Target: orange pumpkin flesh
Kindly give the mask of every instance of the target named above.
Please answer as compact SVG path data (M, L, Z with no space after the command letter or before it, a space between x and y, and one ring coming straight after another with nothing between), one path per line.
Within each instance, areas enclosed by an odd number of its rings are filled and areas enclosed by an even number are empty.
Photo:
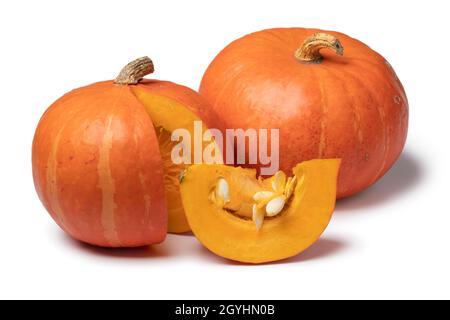
M192 110L198 110L198 107L190 100L188 106L195 106L195 108L190 108L174 99L153 93L150 83L146 82L142 86L132 87L133 92L146 109L152 120L155 127L164 168L164 184L167 198L168 218L168 231L172 233L183 233L191 230L185 216L179 190L179 176L186 166L182 164L178 165L173 163L171 156L172 148L178 143L171 141L171 133L175 130L182 128L188 130L192 138L194 135L194 122L202 120ZM202 130L206 131L207 129L204 125ZM193 150L193 142L190 149Z
M250 217L245 212L248 205L240 206L235 203L247 204L252 202L251 195L255 192L267 189L268 182L256 177L256 171L252 169L237 168L221 165L194 165L187 168L183 176L181 184L181 192L186 215L193 232L199 241L211 251L220 256L236 261L248 263L262 263L280 260L294 256L305 250L317 240L328 225L335 205L337 179L340 163L339 159L307 161L296 166L293 171L298 181L293 193L280 214L272 218L265 218L262 228L258 230ZM234 202L234 211L214 200L213 193L219 179L224 179L229 183L230 197L230 203ZM243 213L239 212L242 207Z
M99 82L70 92L57 101L45 112L38 125L33 142L32 158L35 187L40 198L47 210L60 227L74 238L95 245L109 247L133 247L157 243L164 241L167 231L167 218L166 195L170 203L169 231L183 232L188 230L177 189L177 179L172 178L183 168L171 168L170 148L164 147L173 128L183 128L206 108L202 99L193 90L168 82L151 80L132 84L117 84L112 81Z
M268 128L280 129L280 168L285 171L302 161L320 158L342 158L338 189L338 198L352 195L371 185L386 173L400 155L406 140L408 124L408 102L403 87L389 63L380 55L361 42L343 34L313 29L290 28L265 30L248 35L231 43L214 60L206 71L200 87L200 92L211 105L217 122L212 125L223 130L227 128Z

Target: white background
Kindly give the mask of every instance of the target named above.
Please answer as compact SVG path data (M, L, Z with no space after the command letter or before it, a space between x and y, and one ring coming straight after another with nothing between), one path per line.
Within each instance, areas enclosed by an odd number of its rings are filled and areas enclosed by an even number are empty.
M16 1L0 1L0 291L0 298L235 298L264 299L301 298L450 298L450 221L449 154L450 120L449 85L450 59L448 1L274 1L44 1ZM113 78L127 61L143 55L152 56L157 70L154 77L184 84L196 89L209 62L229 42L247 33L265 28L282 26L315 27L340 31L360 39L385 56L393 65L406 88L410 102L410 134L404 154L389 174L371 189L355 197L338 203L334 219L321 240L303 254L288 261L260 266L248 266L231 263L210 254L192 236L169 236L166 242L151 249L119 250L96 249L71 240L60 231L43 208L34 191L31 170L31 142L39 117L53 101L71 89L97 81Z

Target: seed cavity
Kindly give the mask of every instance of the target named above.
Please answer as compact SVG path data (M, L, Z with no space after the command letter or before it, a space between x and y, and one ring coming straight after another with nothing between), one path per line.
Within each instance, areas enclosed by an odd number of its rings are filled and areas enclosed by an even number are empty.
M239 204L231 206L231 199L230 186L226 179L221 176L217 181L214 188L209 195L209 200L229 212L247 220L251 218L257 230L261 229L264 223L266 217L270 218L279 215L283 210L287 202L292 196L297 185L303 181L302 177L299 182L297 176L287 177L282 171L278 171L270 180L270 185L264 185L270 189L271 186L273 190L263 190L255 192L252 197L253 203L250 199L246 200Z
M266 213L268 217L273 217L279 214L283 209L285 205L286 201L286 196L285 198L284 194L273 199L267 203L266 208Z
M262 227L264 221L265 213L264 209L258 208L258 207L255 203L253 206L253 212L252 219L255 224L257 230L260 230Z
M215 198L220 201L224 204L230 202L230 190L228 182L223 178L220 178L217 182L215 192Z

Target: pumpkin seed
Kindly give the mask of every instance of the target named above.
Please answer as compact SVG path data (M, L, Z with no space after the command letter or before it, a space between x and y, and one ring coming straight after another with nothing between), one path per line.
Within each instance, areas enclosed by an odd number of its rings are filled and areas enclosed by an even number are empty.
M258 207L255 203L253 206L253 212L252 219L256 226L256 229L259 230L261 229L264 221L265 213L263 209L258 208Z
M280 171L278 171L273 177L272 183L272 187L275 192L278 193L282 194L284 191L285 186L286 182L286 175L284 172Z
M275 193L270 191L258 191L260 192L256 192L253 196L253 200L256 202L260 202L266 200L268 200L275 196Z
M221 178L217 181L215 193L216 198L224 203L226 203L230 201L230 190L228 182L223 178Z
M288 181L287 181L285 189L285 193L286 199L289 199L292 195L294 191L297 184L297 177L295 176L293 177L289 177Z
M286 202L286 196L285 198L284 194L273 199L267 204L266 208L266 212L267 216L272 217L278 215L283 209Z

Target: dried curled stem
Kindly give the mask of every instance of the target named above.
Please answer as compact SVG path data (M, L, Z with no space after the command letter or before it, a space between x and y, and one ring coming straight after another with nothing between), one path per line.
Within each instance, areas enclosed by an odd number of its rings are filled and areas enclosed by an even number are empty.
M154 72L154 66L152 60L148 57L143 57L135 60L126 65L121 71L115 80L114 83L122 85L134 85L138 83L142 80L145 76Z
M296 51L295 56L298 60L304 63L322 63L323 57L320 53L320 49L328 48L334 51L338 55L342 56L344 52L344 48L339 40L334 36L324 33L317 33L312 36L306 39L300 48Z

